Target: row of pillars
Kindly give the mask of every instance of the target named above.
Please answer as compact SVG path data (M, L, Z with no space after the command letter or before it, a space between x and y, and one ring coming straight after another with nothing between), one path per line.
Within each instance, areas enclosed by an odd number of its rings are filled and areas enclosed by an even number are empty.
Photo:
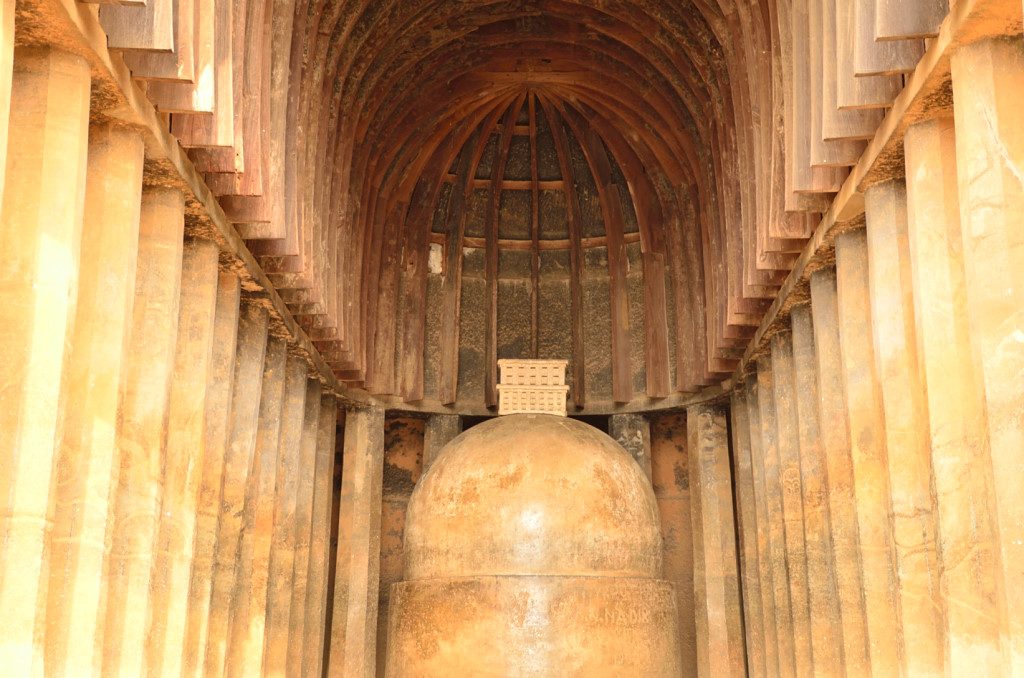
M337 405L284 340L271 334L267 310L243 292L237 275L221 268L215 243L184 236L184 197L178 189L145 184L143 140L136 129L90 120L90 69L81 57L48 48L12 48L6 36L0 42L13 56L9 86L12 105L0 138L11 139L3 169L0 239L5 248L0 272L0 664L5 675L321 675Z
M986 41L959 48L952 57L952 114L912 125L905 135L905 178L874 185L866 191L866 223L852 226L835 237L835 264L811 274L809 302L792 308L788 329L772 337L755 370L732 395L731 414L742 584L744 636L722 633L730 653L745 648L752 676L849 676L1024 675L1024 503L1020 491L1024 468L1024 105L1024 42L1017 38ZM726 675L712 664L725 658L709 657L704 675Z

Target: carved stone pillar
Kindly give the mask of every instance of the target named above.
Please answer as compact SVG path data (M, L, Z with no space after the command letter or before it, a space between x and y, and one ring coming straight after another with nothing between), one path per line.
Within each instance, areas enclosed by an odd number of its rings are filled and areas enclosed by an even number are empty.
M172 381L179 315L183 238L184 200L180 190L148 187L143 193L140 223L136 294L128 355L121 393L121 415L118 436L120 455L112 518L109 522L110 550L104 583L106 593L103 673L139 675L145 672L151 576L155 561L168 430L168 406Z
M247 483L256 443L267 340L268 316L264 309L254 304L243 304L238 329L233 391L226 449L218 504L219 510L213 572L210 595L209 618L204 665L204 674L211 677L222 676L225 670L231 607Z
M697 622L698 674L702 676L746 676L746 668L740 602L728 437L725 413L711 406L697 405L687 409L689 471L695 490L691 495L691 519L694 535L694 575Z
M0 661L8 673L24 676L42 668L43 648L34 639L42 640L40 592L45 601L44 563L51 481L61 408L61 377L77 293L85 179L90 86L89 66L77 56L45 48L20 48L15 51L12 97L19 103L10 110L9 132L19 143L9 146L6 161L6 185L0 210L0 236L4 244L4 262L0 269L0 370L4 404L0 414L0 498Z
M157 543L152 575L149 630L147 640L147 669L155 674L181 675L194 542L204 449L206 401L213 350L215 317L217 302L219 248L212 241L192 240L185 244L182 265L180 315L169 403L167 452L162 479L162 496Z
M103 577L104 545L109 513L112 472L118 465L116 430L119 391L134 301L143 161L143 141L135 131L108 125L95 125L91 128L77 309L71 355L64 371L66 401L76 405L65 409L56 474L54 528L51 538L50 573L46 617L46 669L56 675L73 670L99 673L101 656L95 650L102 626L97 624Z
M334 677L357 678L374 676L376 669L376 642L382 489L384 442L384 410L378 407L349 411L346 416L341 498L338 535L338 544L330 654L329 675Z
M1020 388L1024 367L1024 169L1024 112L1019 95L1024 84L1024 42L1019 35L962 46L952 57L952 68L958 176L966 286L973 354L984 391L1005 600L1005 605L998 605L997 614L1005 615L1004 632L1009 639L1009 669L1024 674L1024 566L1024 505L1020 491L1020 479L1024 473L1024 388Z
M914 289L921 292L916 302L916 338L922 375L927 384L928 429L938 511L938 526L944 586L941 590L947 630L947 670L955 676L977 672L991 676L1001 673L1000 618L990 613L990 603L1001 595L996 516L982 386L972 353L957 183L955 130L952 119L940 119L912 126L905 136L908 206L908 239Z

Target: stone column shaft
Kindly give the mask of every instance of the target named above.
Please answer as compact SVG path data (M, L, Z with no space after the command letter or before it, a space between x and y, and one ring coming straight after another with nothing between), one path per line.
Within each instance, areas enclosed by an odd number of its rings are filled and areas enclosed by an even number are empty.
M298 469L295 528L296 532L293 568L293 578L286 645L286 676L302 675L302 663L304 643L304 634L307 612L307 597L312 535L315 528L313 517L315 488L318 481L317 472L317 449L322 387L317 381L310 380L307 385L301 443L301 450Z
M811 626L811 641L816 675L841 676L844 672L840 603L835 566L828 501L829 487L826 462L822 446L817 383L817 364L810 307L806 304L794 308L791 313L792 342L793 398L798 424L799 457Z
M846 394L847 420L849 424L855 499L857 505L863 592L871 662L874 671L884 673L899 671L903 660L903 652L894 537L890 518L892 512L881 388L875 370L871 325L866 234L862 228L839 235L836 240L838 304L840 349Z
M224 671L227 677L258 675L261 671L269 561L272 544L277 463L279 455L287 369L287 342L271 335L267 345L254 454L246 488L233 591L231 596L227 654Z
M322 676L322 664L326 639L327 587L329 559L333 556L330 551L330 539L333 493L333 480L336 451L336 434L338 414L337 400L332 396L324 396L321 400L317 440L316 464L309 566L307 581L306 604L306 616L303 633L303 670L307 676Z
M84 201L90 81L88 65L77 56L42 48L20 48L15 51L12 96L18 103L3 120L18 143L10 145L6 159L6 188L0 213L0 235L4 244L4 264L0 268L0 379L4 405L0 411L0 611L0 666L13 675L28 675L43 668L42 634L39 600L45 600L45 542L49 531L50 487L56 447L60 440L61 376L77 298L80 242Z
M64 372L64 402L76 404L65 408L56 474L54 513L46 619L46 671L59 676L72 671L100 672L102 626L97 624L103 578L104 544L108 521L112 473L118 465L116 431L119 389L134 301L143 161L143 141L135 131L106 125L91 126L78 299L71 353Z
M232 392L235 374L235 361L240 309L240 280L231 272L221 272L219 276L213 336L213 350L209 371L210 376L206 391L202 465L197 504L192 566L188 596L188 616L186 621L182 673L188 676L202 675L210 608L210 596L215 553L221 484L227 447L228 429L232 413Z
M460 415L434 414L427 419L424 436L423 470L424 474L436 458L441 449L462 432L462 420Z
M1016 673L1024 674L1024 541L1024 501L1021 497L1020 480L1024 475L1024 359L1024 168L1024 113L1020 93L1024 83L1024 40L1016 36L976 43L957 50L951 61L953 84L959 194L968 307L972 347L984 391L1005 602L1005 629L1009 667Z
M982 674L995 676L1002 670L999 615L990 614L994 602L1001 597L995 505L984 410L985 401L971 349L957 183L955 130L952 119L942 119L911 126L905 137L908 204L908 238L914 290L923 292L915 301L917 350L923 377L927 385L927 408L944 586L940 589L946 617L946 668L952 675Z
M221 485L219 494L216 544L209 607L209 617L203 673L211 678L224 675L232 599L245 499L245 492L255 449L266 350L268 341L268 313L255 304L243 303L239 323L226 453L224 457Z
M753 489L751 450L747 398L745 388L734 389L731 404L734 463L733 476L735 485L740 541L740 575L742 584L747 655L751 675L764 676L768 672L765 661L765 641L758 558L756 510Z
M14 21L16 4L15 0L1 0L0 5L0 159L6 158L9 132L9 117L12 89L13 63L15 47L15 38ZM6 169L5 161L0 160L0 204L2 204L4 192Z
M118 434L120 461L114 493L114 512L108 526L111 544L104 582L106 590L103 673L128 676L143 675L146 665L147 624L151 579L157 544L168 428L168 409L178 328L183 243L184 205L182 193L174 189L148 188L142 193L136 291L128 356L121 391L121 416Z
M645 474L650 479L652 474L651 457L650 423L645 415L639 414L617 414L609 417L609 434L624 447L643 469Z
M184 246L181 281L180 313L169 403L167 451L162 480L162 496L156 554L152 574L149 628L147 636L147 669L154 675L180 675L181 671L199 491L204 459L206 397L211 371L219 276L218 267L219 249L215 243L205 240L189 240Z
M774 596L774 579L770 543L762 439L762 431L760 419L759 388L756 375L751 375L746 383L746 409L750 442L751 470L751 482L754 516L753 524L756 528L755 537L756 541L759 588L761 598L762 624L764 639L765 676L781 676L785 657L780 658L780 648L777 632ZM792 660L790 655L788 670L792 673Z
M778 334L771 339L771 359L777 445L787 567L795 652L798 675L813 675L814 668L805 538L799 438L799 426L795 396L792 343L790 335Z
M306 418L307 369L301 359L292 357L288 360L284 403L282 413L280 452L277 463L272 547L268 567L265 630L263 638L263 676L284 676L286 669L296 547L298 484L299 474L302 469L303 441Z
M375 662L380 548L380 526L382 499L384 412L382 408L373 407L363 410L348 411L346 417L335 590L328 673L333 678L372 677L376 670Z
M694 479L696 491L691 494L691 512L694 529L694 569L698 638L698 676L746 676L746 669L740 603L731 476L726 413L707 405L688 407L687 416L690 479Z
M856 499L840 345L836 271L831 268L817 271L811 275L811 291L818 411L821 423L819 435L828 481L828 510L831 541L836 571L836 591L839 599L842 636L842 654L848 676L869 675L871 667L867 644L867 627L860 561L858 506Z
M872 186L866 193L867 240L869 259L869 286L875 357L885 416L885 437L888 449L894 452L888 456L888 470L891 493L894 544L899 581L901 622L905 648L905 669L908 675L937 675L943 672L944 639L939 574L936 514L934 501L924 385L919 371L914 323L914 297L907 234L906 191L902 180Z
M774 382L770 356L758 360L757 374L759 419L761 434L761 447L763 482L765 498L768 558L770 559L778 652L779 673L784 676L805 675L810 669L808 658L805 653L798 657L794 628L789 583L789 571L786 554L785 526L780 465L778 449L778 434L774 398Z
M652 437L652 469L653 487L659 510L663 543L663 566L664 578L674 582L679 613L679 641L682 667L691 674L696 668L696 636L694 608L693 545L690 509L692 485L690 481L686 416L683 412L664 412L651 419Z

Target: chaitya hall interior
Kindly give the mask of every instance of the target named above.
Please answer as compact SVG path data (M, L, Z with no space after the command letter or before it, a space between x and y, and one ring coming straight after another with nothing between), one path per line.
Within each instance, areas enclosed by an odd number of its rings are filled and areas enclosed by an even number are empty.
M536 677L1024 677L1024 71L1024 2L1011 0L0 0L0 674L7 676L391 678Z

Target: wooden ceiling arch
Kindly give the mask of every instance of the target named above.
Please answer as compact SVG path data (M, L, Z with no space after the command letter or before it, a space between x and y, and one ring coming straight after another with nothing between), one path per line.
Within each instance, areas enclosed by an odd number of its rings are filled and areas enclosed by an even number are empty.
M645 326L647 396L698 389L729 374L816 222L872 128L861 125L853 138L818 138L823 114L834 114L808 80L822 77L822 46L806 36L831 33L809 24L810 17L833 16L841 23L847 3L832 0L479 0L212 0L232 10L203 14L215 25L216 107L190 111L180 88L141 53L124 54L158 108L171 112L170 126L316 346L343 380L374 393L422 399L423 347L407 316L419 299L432 234L426 225L453 170L457 170L469 139L484 142L494 128L509 143L508 118L521 100L536 161L536 116L557 119L557 133L580 144L598 187L604 222L613 221L616 203L636 210L644 270L664 271L665 285L644 281L645 317L659 317L666 289L674 300L667 312L672 339L663 336L660 319ZM853 72L870 95L844 85L845 106L884 107L920 49L920 32L906 37L882 76ZM490 253L508 240L495 232L497 192L513 187L492 185L488 231L478 239ZM578 232L561 241L570 248L599 242ZM618 374L615 399L634 395L625 375ZM847 56L834 49L838 72L853 71ZM482 400L493 401L493 369L489 369ZM531 212L543 189L530 177ZM105 7L100 14L109 25L122 9ZM450 376L438 400L455 400ZM908 0L907 11L925 14L923 1ZM608 179L609 163L622 175L622 186Z
M374 251L396 228L383 223L395 213L387 205L408 204L418 178L440 138L418 139L423 130L459 124L452 114L461 105L457 93L472 91L506 93L509 82L542 87L561 101L574 101L577 128L589 116L598 113L606 144L621 156L632 177L629 189L635 203L639 193L645 233L651 232L647 211L678 213L678 201L653 190L649 173L665 176L668 184L696 186L698 212L703 239L722 249L723 234L707 232L709 228L721 229L720 209L729 203L712 172L714 129L732 100L720 95L724 69L710 29L694 12L683 14L660 8L660 17L639 11L635 3L602 3L586 7L566 2L512 3L475 3L470 12L456 19L450 12L466 6L437 2L419 3L403 16L401 6L364 8L336 27L335 36L350 43L348 50L332 50L337 69L332 95L353 135L340 146L334 163L346 168L341 193L355 203L348 213L365 264L357 271L351 266L342 286L360 294L359 332L352 336L356 354L372 350L372 362L347 361L343 375L368 385L371 390L398 391L398 379L378 379L376 367L388 354L386 345L394 339L390 319L378 328L378 311L389 317L391 304L379 302L381 272ZM730 366L711 359L701 373L674 380L682 387L702 384L715 366L726 371ZM641 145L647 162L638 161L634 145ZM415 386L401 395L414 398L420 395ZM455 398L449 388L439 396L442 401ZM513 71L517 64L529 64L530 71ZM684 349L701 352L703 341ZM491 73L504 74L504 80L494 82ZM382 45L377 51L362 48L369 44ZM572 73L573 79L559 78L558 73ZM354 176L360 188L347 184ZM682 288L691 297L704 296ZM493 398L489 387L484 400ZM548 71L535 70L542 63Z

